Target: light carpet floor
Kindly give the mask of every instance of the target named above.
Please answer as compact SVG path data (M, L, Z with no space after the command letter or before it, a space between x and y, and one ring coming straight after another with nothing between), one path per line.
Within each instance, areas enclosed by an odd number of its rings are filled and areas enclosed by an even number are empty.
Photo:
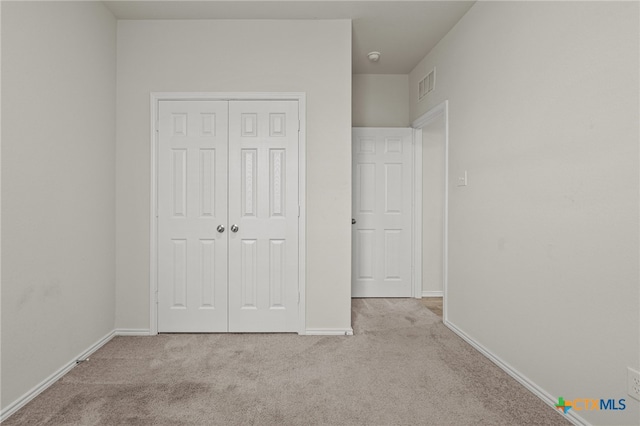
M148 337L116 337L5 422L5 426L30 424L59 425L454 425L569 425L558 411L546 405L445 327L439 318L415 299L354 299L353 304L354 336L303 336L284 334L177 334Z

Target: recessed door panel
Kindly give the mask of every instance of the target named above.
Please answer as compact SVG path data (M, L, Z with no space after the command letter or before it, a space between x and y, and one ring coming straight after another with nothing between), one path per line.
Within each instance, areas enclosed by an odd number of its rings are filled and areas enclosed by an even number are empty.
M173 255L171 261L172 277L171 281L172 293L172 299L170 309L187 309L187 241L183 239L173 239L171 242Z
M200 240L200 282L201 292L200 309L215 309L215 286L216 258L215 253L216 243L216 239L208 239L204 240ZM226 267L226 265L219 265L222 267Z
M271 137L286 137L286 113L269 113L270 121L270 131L269 133Z
M173 202L173 218L184 218L186 214L187 170L187 149L173 149L171 153L172 157L172 167L171 171L172 183L171 193Z
M367 280L372 281L375 276L375 230L371 229L358 229L355 240L358 254L354 265L356 272L356 277L360 280Z
M357 197L355 210L362 214L372 214L375 212L376 200L376 164L372 163L361 163L356 165L356 172L355 183L357 191L354 195Z
M384 192L385 208L384 210L386 214L401 214L403 207L403 192L405 192L403 186L403 172L402 174L403 165L396 163L386 163L384 166L385 175L384 180Z
M188 114L185 112L178 112L170 114L173 120L173 136L187 136L187 128Z
M256 183L257 153L257 149L241 149L242 173L240 177L241 181L241 196L242 208L241 212L243 217L254 217L256 214L256 205L257 187Z
M200 157L199 167L200 173L200 192L199 196L200 214L201 217L215 217L215 181L216 177L215 160L215 149L211 148L200 149L199 153Z
M212 137L215 136L216 123L215 120L215 113L201 113L200 118L201 116L201 127L200 132L201 136L208 136Z
M257 250L257 241L254 239L241 239L240 260L240 281L239 285L240 289L241 297L240 309L256 309L257 307L256 297L257 281Z
M402 230L384 230L384 280L401 280L403 275L401 270L403 253L402 246Z
M287 291L286 286L286 240L273 239L269 241L269 283L270 287L269 300L269 309L286 309L286 295Z
M284 217L286 209L286 149L270 149L270 183L270 217Z

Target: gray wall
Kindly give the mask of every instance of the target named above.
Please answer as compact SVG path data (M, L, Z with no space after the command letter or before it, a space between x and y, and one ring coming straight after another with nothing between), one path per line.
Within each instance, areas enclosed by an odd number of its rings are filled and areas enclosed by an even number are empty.
M639 105L639 15L638 2L478 2L410 74L410 88L417 87L418 80L436 65L436 88L426 101L417 103L414 89L410 91L412 120L447 98L450 112L449 317L451 322L554 398L626 398L628 408L623 412L583 411L578 413L593 424L640 424L640 404L626 395L626 366L640 368L639 220L639 154L638 131ZM457 187L455 179L468 170L468 187Z
M352 97L352 127L409 127L409 110L408 75L354 74L353 78Z
M3 2L2 7L2 352L2 404L3 409L113 330L115 306L115 98L116 22L112 14L99 2L59 3Z
M117 328L145 329L149 327L149 268L150 162L149 93L154 91L271 92L307 92L307 328L332 328L345 329L350 327L351 225L351 22L347 20L325 21L178 20L174 21L118 21L117 173Z

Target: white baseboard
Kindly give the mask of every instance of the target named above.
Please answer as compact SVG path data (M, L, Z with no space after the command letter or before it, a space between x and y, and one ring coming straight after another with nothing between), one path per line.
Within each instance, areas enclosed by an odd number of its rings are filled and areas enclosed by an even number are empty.
M116 335L115 331L111 331L92 345L87 349L79 354L58 370L40 383L28 391L23 395L4 409L0 414L0 423L3 422L13 414L28 403L53 384L73 368L77 365L77 360L84 360L111 340Z
M422 297L443 297L443 291L422 291Z
M353 328L319 328L317 329L306 329L306 335L331 335L335 336L342 335L342 336L347 335L353 335Z
M114 332L116 336L150 336L151 334L149 329L116 329Z
M536 384L507 363L469 336L448 320L444 320L444 324L456 334L477 350L483 355L508 374L535 395L548 405L552 407L556 410L555 405L557 400ZM562 416L571 423L577 426L591 426L591 424L571 410L568 414L561 414L558 410L558 415Z

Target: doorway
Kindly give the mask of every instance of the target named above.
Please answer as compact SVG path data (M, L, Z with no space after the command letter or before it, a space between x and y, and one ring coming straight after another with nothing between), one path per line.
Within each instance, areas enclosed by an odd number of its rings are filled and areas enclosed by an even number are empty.
M353 226L352 297L394 297L439 298L435 302L442 310L443 321L447 322L448 239L448 101L444 101L414 121L411 129L393 128L353 128ZM374 152L387 152L385 137L394 138L393 134L385 134L386 131L396 132L396 140L403 129L412 132L413 178L410 183L404 182L402 191L398 190L391 196L407 195L411 198L413 219L411 230L414 239L410 248L403 247L404 258L412 258L411 277L413 284L413 293L403 290L401 294L386 291L363 293L358 289L358 280L374 282L371 271L384 270L386 261L383 254L386 250L385 241L369 244L362 244L368 240L374 241L375 227L362 222L359 228L357 215L363 213L372 215L374 211L366 206L367 198L362 199L362 194L368 192L386 200L385 189L387 175L369 179L369 183L362 187L362 179L367 173L373 176L375 172L373 164L379 160L370 155ZM383 225L383 232L394 229ZM396 164L401 160L397 158L390 161ZM372 265L368 270L366 265Z
M301 155L300 99L228 99L220 98L172 99L179 96L157 96L154 109L157 117L154 135L155 183L155 240L151 250L155 257L155 296L151 299L155 310L155 332L304 332L304 309L301 294L304 288L302 277L304 253L300 251L304 241L303 202Z
M447 322L448 243L448 101L444 101L430 110L412 123L419 136L419 142L422 148L423 177L422 184L423 210L422 227L422 297L428 299L423 302Z

